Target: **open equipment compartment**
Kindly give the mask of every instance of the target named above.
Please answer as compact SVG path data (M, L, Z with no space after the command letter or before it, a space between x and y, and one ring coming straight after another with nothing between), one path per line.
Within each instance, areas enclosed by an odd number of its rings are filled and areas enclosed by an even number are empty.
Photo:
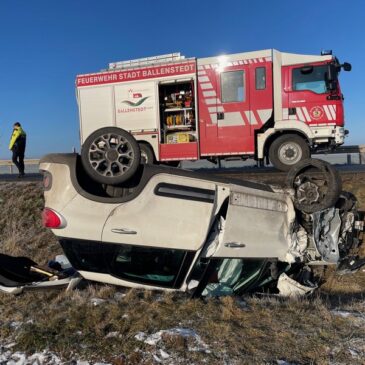
M161 134L160 139L162 144L168 144L189 143L197 141L196 116L195 109L195 104L194 79L185 79L183 80L176 80L164 82L160 82L158 87L159 91L160 119L160 126Z

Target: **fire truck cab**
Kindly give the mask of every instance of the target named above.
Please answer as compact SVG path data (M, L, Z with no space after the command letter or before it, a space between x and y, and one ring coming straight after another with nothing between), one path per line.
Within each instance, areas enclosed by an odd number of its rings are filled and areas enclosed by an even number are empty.
M110 127L123 129L134 136L140 147L142 159L146 162L167 162L187 160L209 159L214 160L236 156L240 158L253 158L261 162L270 162L279 169L286 170L301 160L310 157L311 151L332 148L342 144L345 137L343 99L338 78L341 69L351 71L351 65L347 63L341 64L331 53L319 55L303 55L280 52L273 49L204 58L186 58L179 53L109 64L108 69L101 72L76 76L76 87L79 110L81 143L86 155L92 158L96 152L98 160L94 164L94 169L101 165L101 159L108 159L108 155L103 148L96 148L98 137L110 132ZM115 159L117 155L108 154Z

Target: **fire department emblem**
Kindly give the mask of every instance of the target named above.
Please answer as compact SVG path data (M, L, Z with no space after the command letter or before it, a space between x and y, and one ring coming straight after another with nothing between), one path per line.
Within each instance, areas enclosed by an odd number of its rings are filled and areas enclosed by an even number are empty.
M310 116L314 119L316 120L321 119L324 114L324 112L323 108L319 106L316 106L310 109Z

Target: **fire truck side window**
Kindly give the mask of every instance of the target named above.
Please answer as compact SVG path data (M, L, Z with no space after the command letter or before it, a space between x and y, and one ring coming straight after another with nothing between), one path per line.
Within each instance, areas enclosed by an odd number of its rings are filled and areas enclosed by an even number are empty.
M256 90L264 90L266 87L266 68L264 67L259 67L255 69L255 78Z
M230 71L221 73L221 97L223 103L234 102L242 102L245 100L244 79L244 71Z
M328 67L325 65L321 66L309 66L298 68L293 69L292 74L292 84L293 90L297 91L308 90L318 94L322 94L327 92L326 82L327 72Z

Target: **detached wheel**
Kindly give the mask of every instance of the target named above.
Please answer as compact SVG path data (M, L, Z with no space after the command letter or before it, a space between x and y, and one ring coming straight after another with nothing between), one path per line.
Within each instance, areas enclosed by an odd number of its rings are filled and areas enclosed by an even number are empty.
M94 132L87 138L82 147L81 158L83 166L88 174L97 182L110 185L116 185L124 182L131 178L137 171L140 161L140 149L138 144L132 135L125 130L115 127L105 127Z
M152 149L149 145L142 143L138 146L140 146L141 156L141 163L144 164L154 164L155 160L154 154Z
M340 195L342 187L341 179L335 168L325 161L314 159L308 159L300 162L290 170L287 176L287 185L295 190L294 200L294 204L297 209L307 213L312 213L329 208L335 205Z
M286 134L288 135L283 135L274 140L269 149L269 158L272 164L278 169L282 171L287 171L297 163L310 157L310 150L308 145L306 141L301 137L297 135L293 134Z

